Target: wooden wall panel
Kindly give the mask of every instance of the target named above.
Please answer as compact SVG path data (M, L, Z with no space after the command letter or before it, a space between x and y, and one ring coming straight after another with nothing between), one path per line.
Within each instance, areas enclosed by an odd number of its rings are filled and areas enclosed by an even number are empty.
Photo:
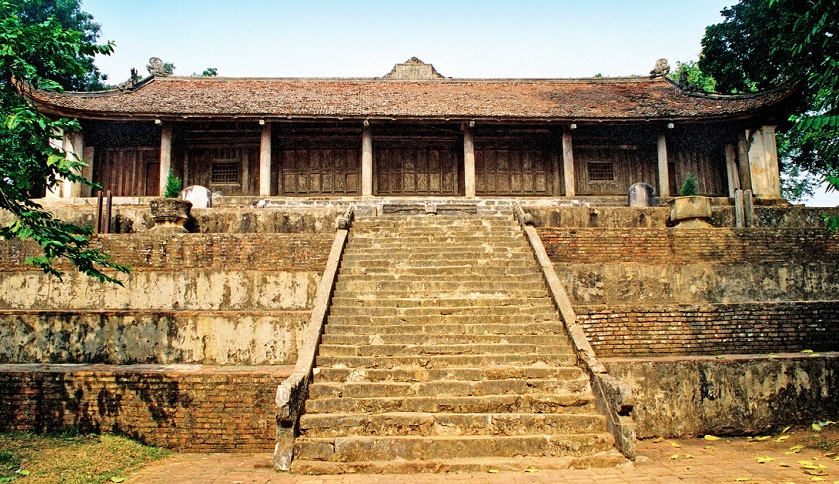
M702 195L719 196L728 196L728 186L724 146L726 138L718 133L711 132L707 129L679 132L668 134L668 157L670 162L671 184L671 193L676 196L688 173L692 173L697 181L698 193Z
M281 148L279 155L280 160L279 193L286 195L331 194L340 195L353 195L359 193L360 185L360 149L353 147L327 146L319 147L299 146Z
M229 196L258 195L259 159L259 146L202 146L202 147L187 147L185 156L187 169L185 177L185 186L192 185L200 185ZM226 164L236 165L236 176L221 180L218 175L221 166ZM213 177L214 164L217 171L215 181Z
M543 196L551 194L552 181L551 170L551 156L550 151L520 148L477 148L476 153L476 191L478 195L539 195Z
M160 153L159 148L143 147L126 147L124 148L102 148L96 150L93 173L93 181L100 184L104 190L111 190L114 196L157 196L159 188L159 171Z
M459 171L462 155L462 147L454 143L444 142L423 144L417 143L376 143L374 137L374 158L376 165L377 195L457 195L459 191Z

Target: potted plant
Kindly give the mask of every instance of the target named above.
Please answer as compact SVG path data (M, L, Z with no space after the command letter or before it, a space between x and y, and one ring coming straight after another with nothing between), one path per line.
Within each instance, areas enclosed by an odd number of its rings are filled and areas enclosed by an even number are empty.
M189 232L184 226L190 216L190 212L192 205L190 201L179 199L182 183L181 179L175 176L171 169L168 176L163 198L155 198L150 201L150 207L154 225L151 230L161 232L182 233Z
M674 198L671 202L670 207L670 219L677 227L688 228L702 228L711 227L710 221L712 214L710 199L711 198L697 195L698 187L696 179L693 174L688 173L679 191L679 196Z

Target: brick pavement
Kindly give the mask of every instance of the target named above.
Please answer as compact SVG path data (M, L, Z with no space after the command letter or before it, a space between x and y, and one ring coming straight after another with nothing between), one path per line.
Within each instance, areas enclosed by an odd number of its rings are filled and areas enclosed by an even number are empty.
M308 476L276 472L270 468L270 454L179 454L148 466L132 475L126 482L137 483L225 483L230 484L249 483L304 484L320 483L361 484L388 483L486 483L490 484L523 483L579 484L586 483L610 484L717 483L747 482L754 483L807 483L816 482L839 483L839 464L829 452L810 449L804 449L797 453L790 452L790 448L810 433L799 429L785 442L777 442L774 438L766 441L750 441L744 438L727 438L717 441L698 439L665 440L657 443L650 440L638 442L638 456L637 462L616 468L576 470L540 470L526 473L514 472L445 474ZM825 467L820 476L806 474L801 462L810 462L816 467L821 465ZM772 459L764 463L758 463L758 457Z

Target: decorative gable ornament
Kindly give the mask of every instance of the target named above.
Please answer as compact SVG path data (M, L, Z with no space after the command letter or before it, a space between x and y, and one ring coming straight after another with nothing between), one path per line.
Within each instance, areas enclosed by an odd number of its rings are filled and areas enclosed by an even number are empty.
M416 57L412 57L403 63L396 64L390 72L383 77L383 79L418 80L438 79L445 77L437 72L433 65L422 61Z
M653 78L659 77L663 77L669 74L671 68L667 59L661 58L656 61L654 69L650 71L650 77Z
M157 57L153 57L149 59L149 64L146 66L149 73L153 76L164 77L169 76L169 74L164 68L164 64L163 60Z

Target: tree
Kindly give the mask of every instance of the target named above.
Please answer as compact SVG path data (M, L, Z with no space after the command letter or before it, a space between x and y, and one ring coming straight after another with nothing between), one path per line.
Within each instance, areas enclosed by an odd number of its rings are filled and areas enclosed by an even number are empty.
M32 89L63 90L60 80L82 79L90 73L85 59L100 54L111 54L113 44L98 45L86 40L84 32L63 26L54 15L36 23L28 23L26 15L36 5L44 5L37 0L0 0L0 127L0 208L12 213L13 220L8 226L0 228L0 236L6 239L32 240L42 247L43 255L29 258L26 262L60 278L63 273L55 265L57 258L66 258L80 271L99 280L121 284L120 280L102 271L109 270L125 273L130 269L110 261L106 253L89 247L91 230L58 220L31 198L44 189L57 189L63 179L74 182L89 183L79 175L84 164L80 159L52 146L51 141L60 139L60 133L80 131L78 121L64 118L51 119L38 112L26 99Z
M52 16L62 28L82 32L81 41L87 43L94 43L98 40L100 33L100 24L93 22L93 17L89 14L80 10L79 0L31 0L14 2L19 5L18 15L22 24L27 25L41 24ZM109 87L101 81L107 80L107 76L102 74L94 64L94 56L80 54L76 56L79 63L85 68L85 72L81 75L70 73L56 73L54 80L60 84L66 89L76 91L86 91L103 90ZM34 58L32 62L38 62Z
M211 67L209 67L202 72L201 76L210 77L215 77L218 75L217 70L217 68Z
M713 77L720 92L741 93L772 88L784 83L797 84L799 92L788 127L784 125L778 149L786 163L785 172L793 175L805 172L836 177L839 173L839 13L839 0L742 0L737 4L723 10L724 22L707 27L702 43L702 51L698 64L701 71ZM808 185L799 178L798 190L812 190L812 182Z

